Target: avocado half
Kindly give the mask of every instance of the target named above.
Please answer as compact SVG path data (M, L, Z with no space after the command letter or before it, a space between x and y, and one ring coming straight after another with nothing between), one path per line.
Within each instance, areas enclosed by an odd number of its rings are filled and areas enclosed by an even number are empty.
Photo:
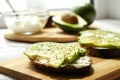
M83 18L77 15L76 16L78 20L78 23L76 24L72 24L61 20L61 16L54 16L52 19L55 24L61 29L65 32L68 33L77 33L82 30L86 27L87 23Z

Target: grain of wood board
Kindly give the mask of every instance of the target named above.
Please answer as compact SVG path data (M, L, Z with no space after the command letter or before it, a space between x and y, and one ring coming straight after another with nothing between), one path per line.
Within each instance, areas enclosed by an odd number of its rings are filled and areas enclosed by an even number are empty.
M114 59L107 59L92 57L93 62L92 67L90 71L90 72L87 73L82 75L76 75L78 76L74 75L68 76L55 75L43 72L38 70L31 65L29 60L26 56L22 56L22 57L15 59L14 59L8 61L0 62L0 72L7 75L14 77L18 79L25 80L42 80L40 79L45 80L113 80L119 77L120 77L120 58Z
M60 42L73 42L77 41L77 36L78 38L79 34L72 34L64 33L61 29L57 28L53 27L55 28L46 28L41 31L38 33L31 35L25 35L17 34L9 30L6 31L4 35L5 39L16 41L29 42L36 42L45 41Z

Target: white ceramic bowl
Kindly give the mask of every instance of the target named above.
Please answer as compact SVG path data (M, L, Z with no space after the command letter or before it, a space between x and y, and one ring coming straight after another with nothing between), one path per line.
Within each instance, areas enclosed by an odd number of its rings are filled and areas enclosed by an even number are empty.
M4 19L5 23L8 28L9 29L16 33L21 34L29 35L30 34L36 33L40 31L44 28L48 18L48 14L47 10L41 10L37 11L25 11L13 13L14 12L8 12L4 14Z

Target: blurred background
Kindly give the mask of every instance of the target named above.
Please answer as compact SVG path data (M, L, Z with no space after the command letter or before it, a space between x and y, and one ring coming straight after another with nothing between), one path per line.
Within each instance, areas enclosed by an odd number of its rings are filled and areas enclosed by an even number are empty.
M90 2L90 0L9 0L9 1L15 10L17 11L32 10L32 9L37 10L42 9L46 9L50 11L66 10L67 10L71 8L71 7L77 4L81 5L82 4L86 2ZM0 0L0 14L4 14L5 12L12 11L8 4L5 2L8 0ZM0 27L5 27L4 22L1 16L0 18Z
M9 0L12 5L16 11L35 9L48 9L50 11L66 10L70 9L73 6L77 4L81 5L83 3L88 2L92 2L94 7L95 7L96 13L96 20L100 20L99 21L95 21L95 24L98 24L99 22L100 26L104 26L104 29L107 26L112 26L110 25L118 27L119 26L120 26L119 20L120 18L120 5L119 7L120 0L113 0L115 1L109 0ZM7 12L7 11L11 11L11 10L7 3L5 1L7 0L0 0L0 14ZM0 18L0 28L5 27L4 22L1 16ZM110 23L109 25L105 23ZM112 25L111 23L112 21ZM105 26L103 25L107 25Z

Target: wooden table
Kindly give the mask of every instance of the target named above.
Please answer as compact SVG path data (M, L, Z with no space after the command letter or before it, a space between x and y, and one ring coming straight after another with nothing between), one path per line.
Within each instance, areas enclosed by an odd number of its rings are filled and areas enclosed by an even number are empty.
M29 60L28 62L27 58L23 57L24 56L22 52L26 49L26 47L30 45L31 44L33 43L21 42L19 42L7 40L4 38L4 32L7 30L5 29L1 29L0 32L0 46L1 44L0 49L0 63L3 64L8 63L10 61L14 61L12 60L16 58L18 60L22 58L25 59L25 60L28 65ZM111 69L111 71L114 71L112 72L107 72L110 74L106 76L109 78L111 77L115 79L116 78L120 77L120 74L114 74L116 73L120 73L119 71L120 71L119 67L120 65L118 61L114 63L114 60L107 60L107 62L106 64L106 60L104 62L103 59L97 59L98 61L102 61L102 63L96 63L97 61L94 62L98 65L93 65L93 69L94 67L96 72L97 71L97 76L102 75L103 77L96 79L99 80L105 78L105 76L101 74L107 73L106 72L106 70L105 71L104 68L105 67L105 70L106 69ZM16 79L12 77L12 78L6 75L0 73L0 80L18 80ZM110 64L110 66L114 66L114 69L113 67L113 69L109 68L111 67L107 66L106 67L104 66L107 64ZM98 70L95 69L99 67L99 65L104 69L102 69L103 71L100 71L98 68ZM87 78L88 77L83 78L86 80ZM117 66L116 68L115 65L117 64ZM66 79L69 80L70 80L70 78ZM6 66L8 65L5 65L2 67ZM93 77L97 77L95 76L93 75ZM76 78L72 78L72 80L74 79ZM36 73L37 75L39 74L37 73ZM12 68L11 65L10 67ZM96 60L95 58L94 60ZM5 68L1 68L3 69ZM23 79L22 77L21 79ZM47 77L46 79L48 79ZM105 80L107 80L106 78ZM98 73L99 72L101 73ZM92 77L91 78L92 80Z
M18 75L14 75L14 76L11 74L7 74L15 77L21 79L25 79L25 77L27 77L26 79L30 77L31 75L27 75L30 73L28 72L32 72L36 74L36 77L35 75L33 76L31 78L35 79L39 78L37 77L39 76L44 77L46 79L51 79L49 80L56 79L61 79L63 78L58 77L54 78L54 77L49 75L49 76L46 77L46 75L41 74L38 72L34 71L34 69L28 65L26 64L29 64L29 60L23 55L23 51L27 48L26 47L33 43L22 42L18 42L6 40L4 37L4 33L6 30L7 29L4 29L0 30L0 45L1 43L0 50L0 65L3 65L0 67L1 73L6 73L7 75L6 71L8 67L8 71L9 73L10 69L12 69L12 73L16 74L17 73L18 73ZM116 62L116 59L109 59L109 60L97 58L93 58L93 63L94 63L92 67L94 70L94 74L93 72L91 77L91 75L89 76L84 77L83 79L88 80L88 79L92 79L105 80L109 78L109 80L111 80L119 77L120 75L120 66L119 62L120 64L119 60L118 62L119 58ZM1 74L0 80L4 79L7 80L7 79L9 80L13 80L15 79L10 77L6 75ZM77 77L73 77L71 78L67 77L69 78L64 78L64 79L71 80L75 79L78 80L82 78ZM17 65L19 66L25 65L18 69L15 68ZM18 59L18 64L14 66L14 61L17 61ZM22 70L22 69L25 69L26 67L30 67L31 68L26 70ZM16 71L13 69L16 69L17 70L18 72L14 72ZM20 69L23 72L19 72L19 71L19 70ZM24 76L24 77L18 77L20 76ZM11 64L8 64L9 63ZM97 75L94 75L95 74ZM101 77L98 77L99 76Z

